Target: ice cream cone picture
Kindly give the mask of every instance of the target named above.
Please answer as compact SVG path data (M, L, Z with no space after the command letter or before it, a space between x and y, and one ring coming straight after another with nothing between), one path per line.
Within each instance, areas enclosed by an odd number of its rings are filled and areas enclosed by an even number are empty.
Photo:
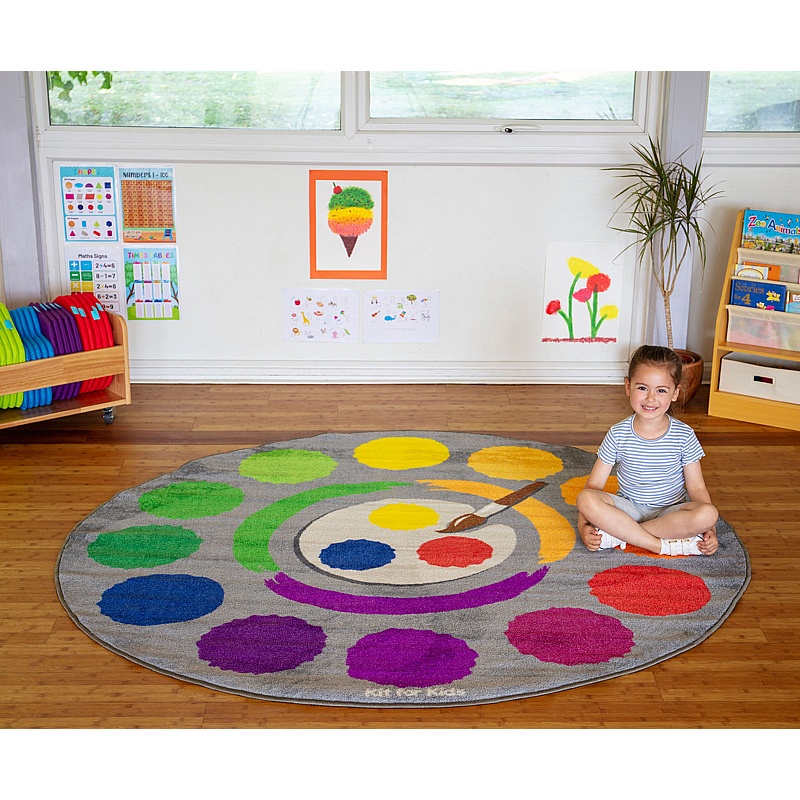
M373 221L373 212L374 202L369 192L358 186L352 186L342 187L334 182L333 192L328 205L328 226L333 233L340 236L346 250L348 258L352 255L353 250L359 237L370 229Z

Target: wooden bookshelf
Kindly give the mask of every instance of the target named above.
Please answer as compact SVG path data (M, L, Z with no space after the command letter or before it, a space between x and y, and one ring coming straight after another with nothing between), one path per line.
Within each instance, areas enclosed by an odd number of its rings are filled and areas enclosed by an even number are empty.
M55 401L49 405L24 410L17 408L0 410L0 429L27 424L52 418L92 411L102 411L107 422L113 421L113 408L119 405L131 404L127 327L123 317L113 313L108 313L116 345L111 347L74 353L0 367L0 395L9 394L109 376L113 376L112 382L107 389L79 394L71 399Z
M722 358L730 353L767 357L788 361L800 362L800 351L770 348L727 341L728 319L728 305L730 301L731 283L737 263L744 259L784 266L800 266L800 255L745 249L741 248L742 231L745 211L741 210L738 215L717 315L709 397L708 414L712 416L800 431L800 404L789 403L735 393L720 391L719 384Z

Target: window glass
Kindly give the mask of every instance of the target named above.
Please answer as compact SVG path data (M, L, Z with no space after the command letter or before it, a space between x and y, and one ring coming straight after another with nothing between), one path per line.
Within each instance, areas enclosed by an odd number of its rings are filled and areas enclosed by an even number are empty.
M340 130L341 85L340 72L155 72L71 73L62 71L48 74L50 120L53 125L192 128L237 128L291 130Z
M778 71L761 71L757 72L710 72L706 130L710 132L783 132L800 131L800 72Z
M632 120L635 72L506 72L484 73L462 72L370 72L370 118L420 119L424 118L528 120Z

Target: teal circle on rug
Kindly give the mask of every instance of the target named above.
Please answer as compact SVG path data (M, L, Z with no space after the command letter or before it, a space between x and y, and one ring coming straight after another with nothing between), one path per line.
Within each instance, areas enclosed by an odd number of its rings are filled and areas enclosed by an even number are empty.
M576 500L596 457L580 449L487 435L424 431L320 435L207 457L117 495L82 521L69 535L60 554L55 577L60 600L75 623L98 643L150 669L213 689L268 700L361 707L432 707L489 703L561 691L640 670L695 647L722 626L750 580L749 555L726 520L718 521L719 551L712 557L660 557L633 548L588 552L578 539ZM484 516L466 528L456 521Z

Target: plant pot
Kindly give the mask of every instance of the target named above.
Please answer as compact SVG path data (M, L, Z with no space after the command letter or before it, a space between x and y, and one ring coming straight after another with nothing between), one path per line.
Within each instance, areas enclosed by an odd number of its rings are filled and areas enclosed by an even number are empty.
M674 350L681 357L683 364L683 376L680 394L677 402L679 406L684 406L690 402L696 394L701 384L704 370L704 362L702 356L696 352L679 349Z

